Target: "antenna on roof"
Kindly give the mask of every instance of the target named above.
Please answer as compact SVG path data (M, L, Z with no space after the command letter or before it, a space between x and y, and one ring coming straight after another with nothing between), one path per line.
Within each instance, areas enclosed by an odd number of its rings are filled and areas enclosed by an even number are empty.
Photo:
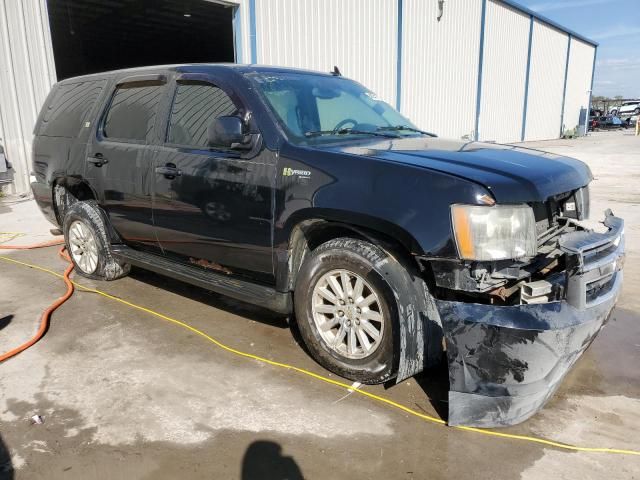
M336 66L334 66L334 68L332 72L329 73L334 76L342 76L342 75L338 67Z

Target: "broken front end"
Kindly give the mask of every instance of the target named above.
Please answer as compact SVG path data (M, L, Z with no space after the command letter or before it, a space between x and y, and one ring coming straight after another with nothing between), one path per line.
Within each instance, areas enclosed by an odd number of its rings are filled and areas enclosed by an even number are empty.
M445 338L450 380L449 403L449 424L487 427L506 426L524 421L541 408L552 395L567 372L589 345L609 318L621 288L624 253L624 222L609 210L605 214L603 234L587 229L576 221L587 214L588 192L582 189L531 208L527 215L509 213L511 219L488 219L496 229L511 229L511 248L525 253L519 261L486 259L492 252L466 252L464 248L477 248L485 239L465 223L488 220L478 217L485 212L465 211L466 219L452 214L461 261L429 261L435 286L435 300ZM535 246L528 245L518 228L535 230ZM505 247L487 242L495 251ZM465 255L482 259L464 259Z

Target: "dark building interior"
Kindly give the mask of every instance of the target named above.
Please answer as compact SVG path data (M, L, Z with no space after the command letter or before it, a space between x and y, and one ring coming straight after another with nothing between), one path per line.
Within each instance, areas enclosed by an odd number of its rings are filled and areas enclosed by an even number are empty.
M47 0L57 76L59 80L79 75L135 66L198 62L235 62L233 22L234 7L206 0Z

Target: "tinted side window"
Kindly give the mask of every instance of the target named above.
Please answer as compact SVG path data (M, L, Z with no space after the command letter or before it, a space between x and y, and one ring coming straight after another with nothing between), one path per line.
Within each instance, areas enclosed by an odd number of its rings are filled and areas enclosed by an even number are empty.
M104 122L103 133L105 137L127 141L144 142L154 125L158 105L162 95L163 85L136 82L119 86L114 94Z
M237 114L238 110L230 97L221 89L212 85L202 84L178 84L171 114L167 142L198 147L208 147L207 134L208 128L214 119L223 116Z
M90 120L88 116L105 84L104 80L64 84L58 86L49 104L45 109L41 125L37 133L41 135L63 137L73 137L77 136L84 122Z

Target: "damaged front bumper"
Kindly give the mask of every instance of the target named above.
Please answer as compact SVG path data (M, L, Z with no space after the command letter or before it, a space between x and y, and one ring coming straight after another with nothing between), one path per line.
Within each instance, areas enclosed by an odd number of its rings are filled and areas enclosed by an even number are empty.
M507 306L436 300L446 342L450 381L449 402L449 424L488 427L506 426L524 421L540 409L553 394L568 371L593 340L610 316L622 286L622 266L624 258L624 222L607 210L604 224L610 230L604 234L583 230L562 235L559 244L567 261L564 300Z

